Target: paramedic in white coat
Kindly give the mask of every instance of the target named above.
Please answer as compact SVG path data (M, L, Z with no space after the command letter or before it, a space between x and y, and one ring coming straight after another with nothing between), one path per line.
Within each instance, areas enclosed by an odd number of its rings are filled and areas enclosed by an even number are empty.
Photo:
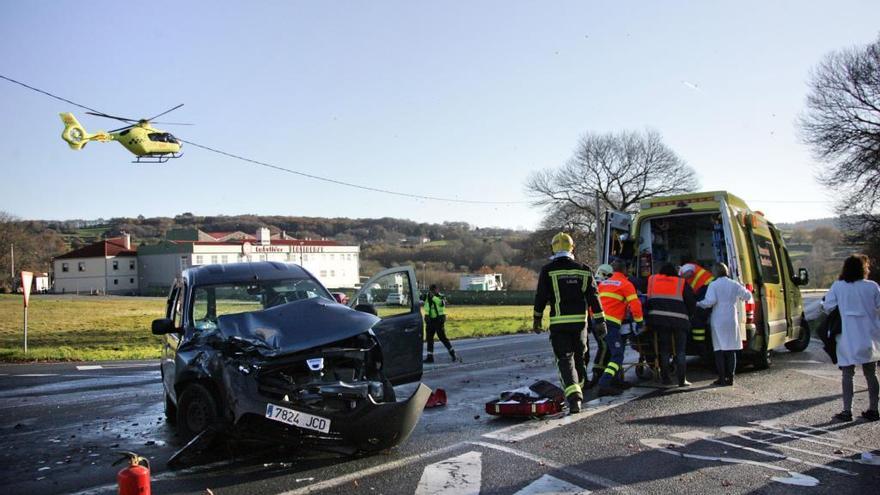
M732 386L736 362L736 351L743 349L739 327L738 301L752 301L752 295L744 286L729 278L729 271L726 265L722 263L716 263L713 268L714 281L710 284L703 300L696 302L699 307L712 309L710 320L711 332L717 370L719 377L713 384L719 386Z
M869 268L868 258L864 255L851 255L845 261L838 281L834 282L824 299L823 308L827 313L838 307L841 319L842 332L837 338L837 349L838 365L842 371L843 411L833 417L839 421L852 421L853 380L856 365L860 365L868 385L869 399L869 408L860 415L871 422L880 419L878 412L878 394L880 387L876 373L877 362L880 361L880 319L877 314L880 309L880 285L867 279Z

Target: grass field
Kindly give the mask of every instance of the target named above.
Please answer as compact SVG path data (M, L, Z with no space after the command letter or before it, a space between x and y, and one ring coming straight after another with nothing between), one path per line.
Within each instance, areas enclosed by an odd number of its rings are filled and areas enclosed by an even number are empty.
M29 309L28 354L24 354L22 347L22 299L20 295L0 295L0 361L37 361L142 359L159 357L161 340L149 332L151 321L164 315L164 298L130 297L54 296L32 296ZM531 327L531 306L453 306L447 308L447 333L451 339L516 333L526 331Z

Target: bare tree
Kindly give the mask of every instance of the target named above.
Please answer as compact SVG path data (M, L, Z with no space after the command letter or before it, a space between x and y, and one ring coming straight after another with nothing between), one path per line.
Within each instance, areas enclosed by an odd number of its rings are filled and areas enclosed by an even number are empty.
M602 207L623 211L635 211L643 198L694 191L698 186L694 170L668 146L664 143L659 133L653 130L641 132L628 131L602 134L589 133L581 138L572 158L559 168L542 170L534 173L526 183L526 190L533 198L533 205L545 208L546 214L541 230L564 230L580 234L585 252L592 251L592 235L596 226L595 203L597 193Z
M878 40L864 47L846 49L830 53L814 70L810 84L811 90L807 98L807 110L800 120L803 140L810 146L818 159L829 165L820 175L819 179L840 193L838 208L841 213L874 217L880 200L880 37Z

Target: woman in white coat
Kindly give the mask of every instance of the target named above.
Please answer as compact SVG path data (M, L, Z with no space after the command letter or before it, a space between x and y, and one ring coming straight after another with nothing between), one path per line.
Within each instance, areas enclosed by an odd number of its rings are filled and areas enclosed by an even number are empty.
M852 421L853 380L856 364L861 366L868 385L869 397L869 408L860 415L871 422L880 419L878 412L878 394L880 387L876 373L877 363L880 359L880 289L877 283L867 280L869 269L868 258L864 255L852 255L845 260L841 274L824 298L823 307L826 313L838 307L841 319L842 332L837 338L837 349L838 365L842 371L843 411L833 417L839 421Z
M710 320L711 334L717 370L719 377L713 384L720 386L732 386L736 364L736 352L742 349L742 342L739 326L738 301L752 301L752 294L739 283L729 278L729 271L726 265L722 263L718 263L713 266L713 273L715 280L710 283L705 297L696 304L703 308L712 308Z

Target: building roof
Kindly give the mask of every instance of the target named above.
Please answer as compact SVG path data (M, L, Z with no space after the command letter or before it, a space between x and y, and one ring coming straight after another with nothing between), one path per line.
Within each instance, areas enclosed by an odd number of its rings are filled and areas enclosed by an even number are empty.
M301 245L306 246L340 246L338 242L330 240L293 240L287 239L283 240L279 239L271 239L271 245L286 245L297 246ZM240 245L245 242L256 243L255 239L251 238L249 239L232 239L225 241L184 241L176 240L171 242L182 244L190 243L198 245Z
M55 259L83 258L98 257L102 258L110 256L122 257L129 256L136 256L137 246L132 246L130 250L125 248L125 239L121 237L117 238L111 238L96 242L56 257Z

